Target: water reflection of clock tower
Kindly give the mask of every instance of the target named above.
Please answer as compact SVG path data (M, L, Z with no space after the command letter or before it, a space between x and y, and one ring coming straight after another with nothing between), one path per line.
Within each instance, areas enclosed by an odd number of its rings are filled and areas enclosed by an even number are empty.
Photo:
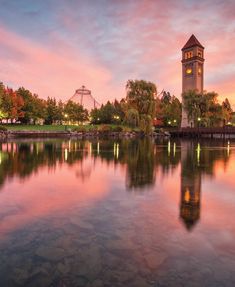
M204 48L197 39L194 35L192 35L182 49L182 94L190 90L196 90L200 93L203 92L204 62ZM192 126L187 117L184 109L183 108L182 117L182 122L181 126L183 127Z

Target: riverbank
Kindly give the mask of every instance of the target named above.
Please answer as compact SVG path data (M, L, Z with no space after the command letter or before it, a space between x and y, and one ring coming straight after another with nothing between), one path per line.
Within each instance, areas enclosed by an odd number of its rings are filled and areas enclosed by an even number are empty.
M49 125L5 125L0 127L0 139L15 138L57 138L61 137L72 138L97 138L101 137L114 138L138 138L146 136L155 137L168 137L171 135L169 133L162 130L146 135L140 129L136 128L132 128L127 126L121 125L107 125L85 125L81 126Z
M118 132L112 131L81 131L83 132L75 131L25 131L21 130L23 131L1 131L0 134L0 139L3 140L15 138L64 138L62 137L69 138L77 138L81 139L88 138L105 138L103 137L110 138L140 138L146 136L143 132L139 131L122 131ZM152 133L147 136L152 137L169 137L169 134L162 132L164 133Z

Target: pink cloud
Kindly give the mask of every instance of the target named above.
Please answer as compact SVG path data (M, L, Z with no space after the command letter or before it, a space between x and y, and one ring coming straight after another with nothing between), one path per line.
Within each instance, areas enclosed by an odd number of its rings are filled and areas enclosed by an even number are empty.
M159 91L164 89L179 97L181 93L181 48L193 32L205 47L205 89L209 91L217 91L220 95L221 102L227 96L235 106L235 86L234 82L235 72L233 65L235 58L234 48L235 44L235 17L232 12L235 8L234 1L215 2L211 0L201 1L175 1L171 0L163 1L133 1L116 1L101 5L87 3L82 5L78 2L69 3L61 0L61 7L47 13L54 16L52 23L42 23L35 31L36 35L19 36L19 31L14 33L4 27L0 28L4 46L7 46L9 56L2 58L3 65L0 75L1 79L17 86L24 85L43 97L50 95L58 98L67 99L73 94L75 89L84 84L91 89L98 102L104 102L109 99L122 98L125 94L125 84L128 79L141 78L155 82ZM43 34L43 38L39 37Z
M115 86L112 82L112 73L105 67L100 65L96 61L81 54L79 50L75 50L70 46L58 39L54 43L49 49L25 38L19 36L11 32L4 27L0 27L0 35L2 43L7 49L11 51L11 57L6 57L1 59L1 64L0 79L5 83L9 83L15 87L24 86L44 98L48 96L59 98L65 100L72 96L75 90L84 84L92 91L97 100L102 102L112 98L119 97L122 92L122 88Z

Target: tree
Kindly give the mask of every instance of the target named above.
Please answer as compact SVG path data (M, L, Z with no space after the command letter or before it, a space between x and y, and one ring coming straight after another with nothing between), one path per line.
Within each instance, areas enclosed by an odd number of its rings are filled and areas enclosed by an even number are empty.
M157 89L155 84L150 82L147 82L143 80L128 80L127 84L126 85L127 94L126 98L129 108L133 108L137 110L140 115L143 114L150 115L152 119L153 118L155 113L155 100L154 98L157 92Z
M1 81L0 83L0 121L5 118L6 118L7 115L6 114L3 109L2 103L3 103L5 91L5 87Z
M57 103L55 98L52 98L48 97L46 103L46 110L45 123L48 124L52 124L59 120L58 111Z
M24 104L22 107L23 115L18 119L23 123L28 124L32 122L35 124L37 120L46 118L45 117L45 110L46 106L45 105L45 101L39 98L36 94L32 94L30 91L25 89L26 88L21 87L16 91L17 95L21 96L23 98Z
M2 112L7 120L11 120L12 123L13 121L14 120L18 121L17 120L24 115L24 111L23 113L22 108L24 104L23 98L11 89L10 88L6 88L2 94L1 104L1 108Z
M173 95L172 97L169 92L164 92L162 98L157 98L156 103L156 117L162 121L163 125L167 126L168 124L175 126L179 125L181 121L181 113L182 107L181 109L181 104L178 98Z
M124 112L123 112L121 104L116 100L112 103L109 101L104 105L101 106L100 109L98 109L96 108L91 111L91 122L94 124L104 123L107 124L117 124L122 122L124 118Z
M64 108L64 113L68 115L68 119L73 122L83 122L86 120L88 120L88 112L87 110L83 108L83 106L70 100L70 101L67 102Z
M200 119L202 123L202 125L210 127L211 126L217 126L221 125L224 119L223 110L223 105L218 104L218 94L214 92L209 92L199 93L195 91L189 91L185 93L184 92L183 97L184 107L186 110L188 114L188 119L193 120L195 127L198 123L197 122L200 117ZM225 105L224 103L224 111L227 104L228 109L229 107L228 103L227 102Z
M232 120L232 115L233 111L230 103L228 99L226 98L222 103L222 108L223 118L227 124L229 122Z
M142 80L128 80L126 87L127 93L126 100L127 108L128 108L126 116L128 122L133 122L137 123L138 118L138 124L144 132L149 133L151 130L152 125L155 114L156 103L155 98L157 91L156 84Z
M139 125L139 120L140 122L139 115L139 114L137 110L133 108L132 108L128 110L126 115L126 119L125 120L127 124L128 125L132 127L138 127Z

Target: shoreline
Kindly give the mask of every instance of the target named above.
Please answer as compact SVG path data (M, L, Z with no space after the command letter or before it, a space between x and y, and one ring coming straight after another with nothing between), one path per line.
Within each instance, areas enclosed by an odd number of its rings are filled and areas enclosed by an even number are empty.
M0 131L0 140L3 140L19 138L75 138L79 139L96 138L122 138L126 139L130 138L142 138L146 137L153 138L182 138L195 139L199 138L212 139L235 139L235 128L229 129L192 129L183 129L173 130L158 132L153 132L150 134L144 134L144 132L138 131L96 131L72 131L68 130L60 131L54 131L24 130L15 130Z
M98 131L85 131L81 132L71 131L0 131L0 140L3 140L19 138L75 138L79 139L92 138L136 138L151 137L155 138L158 137L165 138L169 138L170 136L169 134L165 133L160 134L154 133L147 135L146 135L142 132L132 131L128 132L124 132Z

